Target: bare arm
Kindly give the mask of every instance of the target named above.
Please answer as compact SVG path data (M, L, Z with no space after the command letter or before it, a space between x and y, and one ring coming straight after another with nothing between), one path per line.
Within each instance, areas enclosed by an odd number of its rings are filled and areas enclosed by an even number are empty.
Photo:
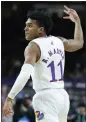
M38 61L40 57L41 53L40 55L40 49L36 43L32 42L30 42L30 43L26 48L24 53L25 59L24 63L28 63L34 65L34 63Z
M65 50L69 52L77 51L78 50L82 48L83 46L84 41L83 37L83 33L81 25L80 19L78 15L75 10L69 8L65 6L66 10L64 10L65 13L69 15L70 16L64 17L62 18L67 19L69 19L73 22L75 23L74 37L74 39L66 39L62 37L57 37L59 38L63 41Z
M34 65L36 61L38 61L40 57L40 50L38 46L33 42L32 42L26 47L25 51L24 56L25 54L25 61L21 69L20 73L17 78L10 92L11 93L9 93L4 105L3 110L3 114L5 117L9 117L7 116L12 113L12 101L15 97L24 87L30 77L33 67L32 65Z

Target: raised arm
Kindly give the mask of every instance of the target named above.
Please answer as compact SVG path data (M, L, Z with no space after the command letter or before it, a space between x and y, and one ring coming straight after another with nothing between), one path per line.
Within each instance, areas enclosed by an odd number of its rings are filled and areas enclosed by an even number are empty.
M64 12L69 15L62 18L67 19L69 19L73 22L75 23L74 38L75 39L66 39L62 37L57 37L59 38L63 41L65 50L69 52L77 51L78 50L82 48L83 46L84 41L83 37L83 33L81 25L80 19L76 11L72 9L67 7L68 6L64 6L65 9Z

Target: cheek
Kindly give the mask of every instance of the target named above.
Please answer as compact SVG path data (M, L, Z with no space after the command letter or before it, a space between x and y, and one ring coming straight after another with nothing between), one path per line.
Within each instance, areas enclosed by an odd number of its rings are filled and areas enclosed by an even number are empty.
M38 29L34 29L33 32L34 35L37 35L38 33Z

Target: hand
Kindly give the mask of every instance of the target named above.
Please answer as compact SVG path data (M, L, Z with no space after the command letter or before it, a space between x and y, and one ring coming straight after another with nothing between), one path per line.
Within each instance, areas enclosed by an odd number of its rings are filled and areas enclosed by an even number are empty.
M65 8L64 12L70 16L66 16L62 18L66 19L70 19L72 22L76 23L80 21L80 19L77 13L74 9L69 8L66 6L63 7Z
M3 107L3 116L8 117L8 115L12 115L13 114L12 105L12 99L8 98L7 98Z

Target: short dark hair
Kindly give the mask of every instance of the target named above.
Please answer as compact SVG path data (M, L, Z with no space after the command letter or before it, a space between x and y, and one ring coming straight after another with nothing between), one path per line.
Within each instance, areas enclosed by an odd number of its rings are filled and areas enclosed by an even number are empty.
M28 11L27 16L27 18L30 18L34 20L37 20L38 22L39 27L44 27L46 34L49 35L52 28L53 24L51 17L50 15L49 17L49 13L47 11L43 11L42 9L42 11L38 10L33 10L35 11Z

